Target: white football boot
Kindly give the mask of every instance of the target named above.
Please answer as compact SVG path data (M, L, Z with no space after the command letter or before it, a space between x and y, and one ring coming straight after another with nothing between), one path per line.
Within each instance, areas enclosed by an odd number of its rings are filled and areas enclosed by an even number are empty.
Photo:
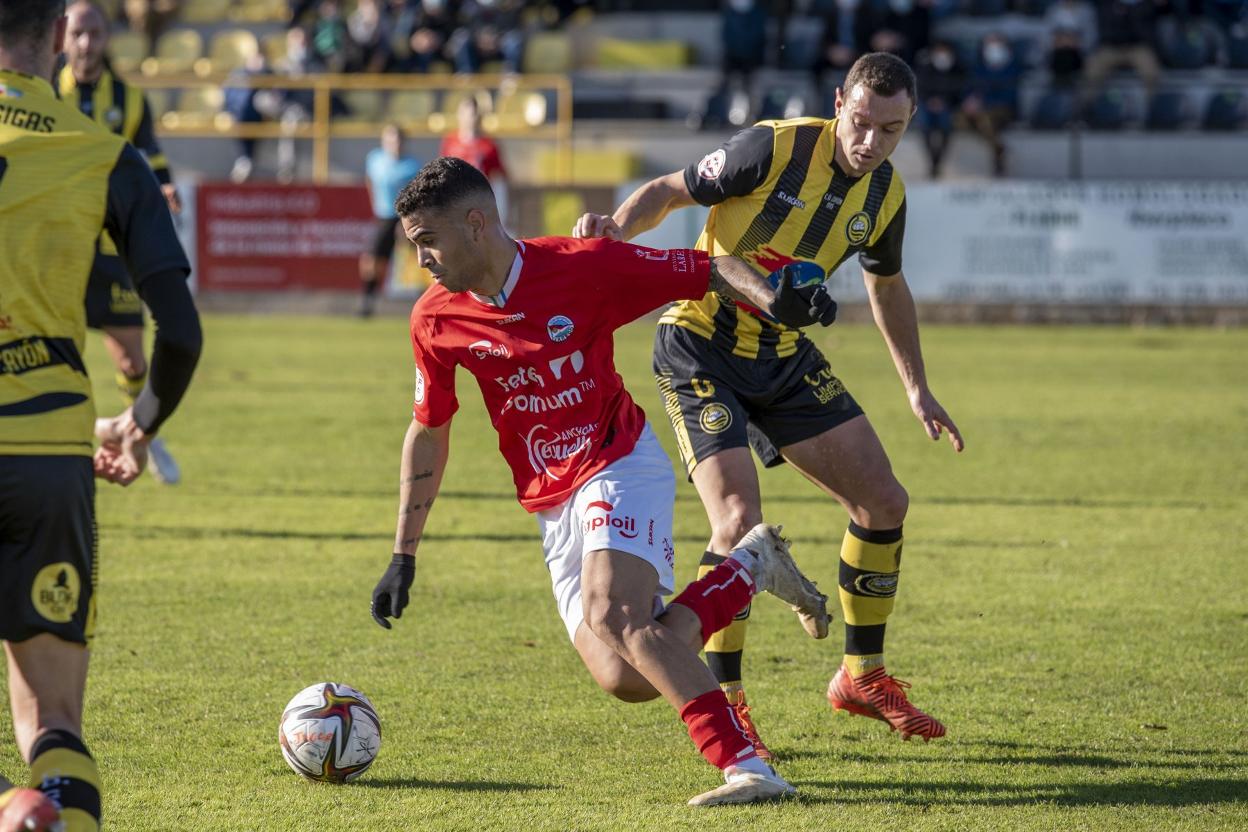
M713 806L718 805L752 803L776 800L796 794L797 789L768 767L769 775L746 770L735 766L724 769L725 785L697 796L687 801L690 806Z
M827 596L818 591L817 586L803 575L789 553L788 544L781 536L781 527L758 523L732 549L749 549L756 557L757 567L751 572L758 590L767 592L789 604L798 615L803 627L812 638L821 639L828 635L830 617L827 608Z
M153 475L157 481L167 485L177 485L180 481L180 467L168 450L162 438L156 437L151 440L148 447L149 460Z

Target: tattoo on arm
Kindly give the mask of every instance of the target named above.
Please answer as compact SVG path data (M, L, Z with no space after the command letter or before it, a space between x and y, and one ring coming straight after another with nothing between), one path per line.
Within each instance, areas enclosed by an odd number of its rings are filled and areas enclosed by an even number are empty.
M431 470L427 470L420 473L410 476L403 481L405 483L414 483L432 477L434 472Z

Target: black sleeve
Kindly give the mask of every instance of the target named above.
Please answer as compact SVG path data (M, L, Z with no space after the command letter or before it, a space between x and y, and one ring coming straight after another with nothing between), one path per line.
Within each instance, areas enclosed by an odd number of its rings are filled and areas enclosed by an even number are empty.
M141 119L134 138L133 144L142 151L160 184L164 185L172 182L167 160L161 150L155 134L152 112L146 96L141 96L143 110Z
M882 276L894 276L902 270L902 250L904 238L906 211L906 203L904 199L887 227L875 244L864 248L859 255L859 263L864 270Z
M114 240L141 297L151 310L156 326L148 383L135 401L133 412L137 423L149 435L153 434L174 410L188 387L202 347L202 335L198 315L186 281L190 268L173 226L170 213L151 169L134 147L127 145L122 150L110 176L105 226Z
M763 184L767 177L772 162L774 147L774 131L772 127L759 125L744 129L735 134L719 148L685 169L684 180L690 195L701 205L710 206L720 203L729 198L747 195Z

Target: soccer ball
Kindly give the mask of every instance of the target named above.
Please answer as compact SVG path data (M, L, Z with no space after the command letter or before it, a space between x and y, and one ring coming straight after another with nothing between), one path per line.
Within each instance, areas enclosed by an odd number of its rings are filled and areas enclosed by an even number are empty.
M356 779L366 771L377 756L381 742L380 721L372 704L363 693L347 685L323 681L308 687L298 693L284 708L279 727L279 742L284 759L295 772L308 779L322 782L343 783Z

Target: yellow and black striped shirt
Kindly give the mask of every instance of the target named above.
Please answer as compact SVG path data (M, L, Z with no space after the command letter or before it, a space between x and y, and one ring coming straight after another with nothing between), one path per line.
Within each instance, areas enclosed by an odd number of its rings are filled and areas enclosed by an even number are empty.
M84 295L101 228L107 228L120 245L128 267L140 284L151 274L170 272L184 276L189 270L165 204L149 167L134 148L56 97L48 81L0 69L0 455L91 455L94 419L90 385L81 356L86 333Z
M829 273L856 252L864 269L887 276L900 272L905 219L905 189L900 177L887 160L871 174L857 178L846 175L835 162L835 120L803 118L761 122L734 135L728 142L685 170L685 182L692 197L712 210L696 246L714 256L729 254L742 258L765 275L800 259L816 262ZM783 357L795 353L801 332L761 318L728 299L712 293L697 301L683 301L666 310L659 323L679 325L744 358Z

